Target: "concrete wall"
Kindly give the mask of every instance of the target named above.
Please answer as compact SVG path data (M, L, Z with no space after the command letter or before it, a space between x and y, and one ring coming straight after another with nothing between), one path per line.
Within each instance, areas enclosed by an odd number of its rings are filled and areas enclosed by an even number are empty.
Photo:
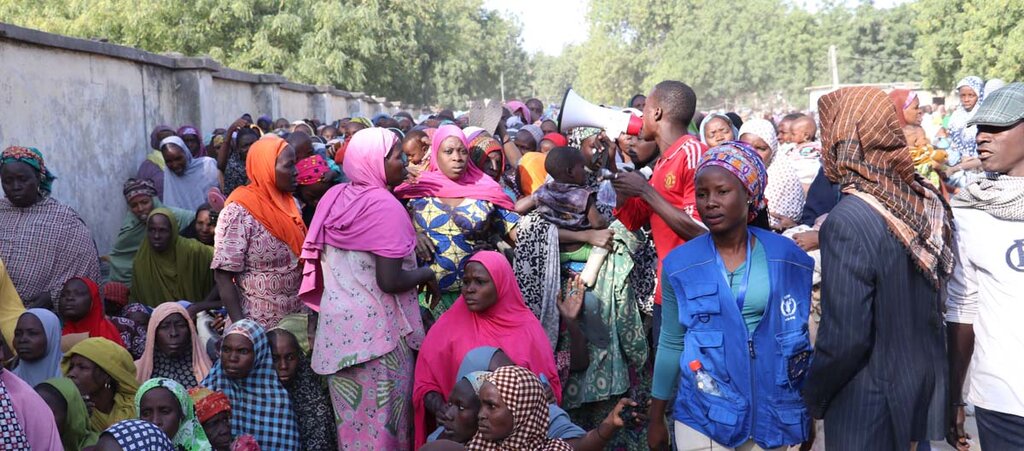
M58 175L52 196L76 209L90 227L101 255L108 253L127 210L120 190L125 179L134 175L149 149L148 134L157 125L196 124L205 134L217 127L226 127L246 111L256 117L263 115L294 120L308 117L330 122L357 110L368 117L379 111L398 112L397 105L362 93L351 93L330 87L295 84L278 75L246 73L225 68L213 59L160 55L116 45L61 36L0 23L0 124L0 148L15 145L38 147L44 154L47 166Z

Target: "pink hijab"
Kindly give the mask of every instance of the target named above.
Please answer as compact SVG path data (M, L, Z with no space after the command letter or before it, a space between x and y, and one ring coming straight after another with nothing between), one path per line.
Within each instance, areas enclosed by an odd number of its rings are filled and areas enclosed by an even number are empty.
M437 162L439 155L439 149L444 140L452 136L457 137L468 150L469 144L463 132L458 126L450 124L441 127L434 133L431 143L431 156L428 170L420 174L418 180L415 184L404 183L395 189L395 195L404 199L430 197L455 198L468 198L486 201L505 209L510 210L514 209L514 203L497 182L485 174L467 158L466 165L466 170L458 180L454 181L450 179L440 171Z
M416 363L413 399L416 444L417 448L425 442L427 431L427 422L424 398L428 392L438 392L446 399L455 384L458 370L466 353L479 346L491 346L499 348L517 365L546 376L556 397L560 403L562 390L550 343L539 321L525 304L513 271L508 261L502 254L491 251L480 251L468 260L483 264L495 283L498 301L485 312L475 313L470 311L463 297L459 297L448 311L443 314L429 331L424 341Z
M51 410L45 402L30 385L8 370L0 368L0 403L4 403L4 408L0 415L0 421L10 437L4 449L20 449L15 446L19 440L23 440L23 445L27 445L27 449L63 449L60 435Z
M337 185L328 190L319 202L304 242L300 258L304 261L303 276L299 292L303 301L314 310L318 310L323 284L320 262L321 253L325 245L347 250L368 252L387 258L403 258L411 253L416 243L416 235L407 211L388 189L385 171L385 158L399 138L391 131L381 128L369 128L358 131L352 138L348 146L344 163L344 171L351 182Z
M513 100L506 103L506 106L513 115L518 111L522 112L526 120L526 124L530 124L533 123L532 113L529 109L524 103L517 100Z

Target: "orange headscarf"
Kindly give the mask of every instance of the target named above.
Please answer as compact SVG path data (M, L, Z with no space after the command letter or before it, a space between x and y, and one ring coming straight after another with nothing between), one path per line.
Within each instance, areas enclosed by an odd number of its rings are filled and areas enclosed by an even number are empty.
M520 186L521 190L524 195L530 195L546 182L547 174L545 167L546 154L539 152L527 152L521 158L519 162L519 170Z
M302 243L307 229L303 221L295 200L290 194L279 190L276 186L276 161L281 152L288 146L287 142L275 135L267 135L255 142L251 147L247 155L246 168L249 184L235 189L227 199L226 204L237 203L241 205L261 223L272 235L288 245L296 257L300 255Z

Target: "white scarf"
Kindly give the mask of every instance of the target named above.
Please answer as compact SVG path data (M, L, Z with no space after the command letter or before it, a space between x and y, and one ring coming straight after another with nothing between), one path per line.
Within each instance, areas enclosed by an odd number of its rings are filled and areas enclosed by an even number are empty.
M1011 221L1024 221L1024 177L1013 177L1005 175L972 175L968 180L967 185L952 198L950 203L952 207L972 208L981 210L999 219Z

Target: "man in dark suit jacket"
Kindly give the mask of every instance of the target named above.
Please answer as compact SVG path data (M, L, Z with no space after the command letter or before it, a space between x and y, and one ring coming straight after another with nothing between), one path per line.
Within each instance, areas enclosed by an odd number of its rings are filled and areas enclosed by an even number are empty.
M914 179L913 174L900 175L900 170L912 169L903 136L896 122L895 109L882 91L872 88L846 88L823 97L819 105L823 130L823 160L827 177L844 188L844 196L829 214L819 233L822 259L822 315L814 357L803 394L813 418L824 418L827 450L908 450L911 442L941 439L946 406L945 344L941 297L937 288L948 275L952 264L948 208L933 187L905 182ZM935 237L934 232L947 238L947 242L924 242L922 236Z

